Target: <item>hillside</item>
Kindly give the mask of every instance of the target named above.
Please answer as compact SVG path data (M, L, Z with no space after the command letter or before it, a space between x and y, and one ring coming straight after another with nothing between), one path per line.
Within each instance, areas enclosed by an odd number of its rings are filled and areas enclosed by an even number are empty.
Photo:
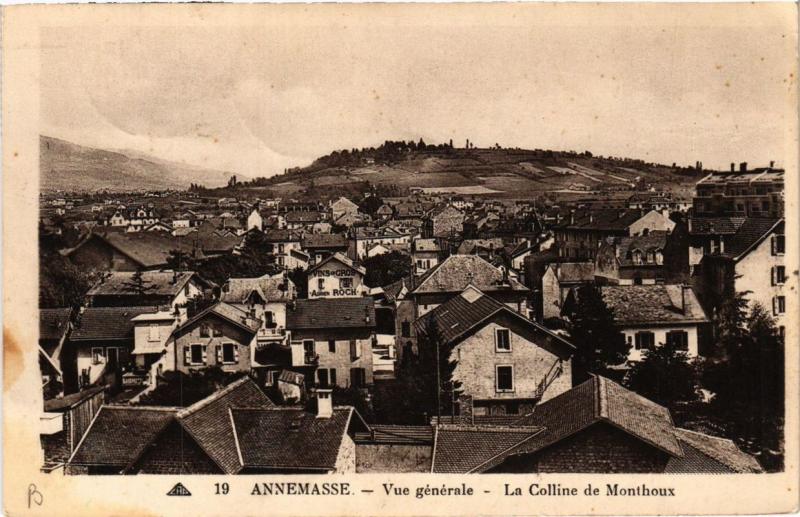
M444 145L416 149L403 143L389 142L378 148L336 152L318 159L310 166L293 170L281 175L251 182L250 189L267 189L275 195L297 195L309 190L330 189L342 190L367 181L372 184L393 185L403 188L418 187L427 192L445 192L515 198L529 197L549 193L560 195L600 193L630 190L636 186L654 187L685 195L705 172L692 167L676 167L623 158L597 157L587 153L580 153L502 148L455 148ZM394 146L387 151L385 146Z
M188 188L191 183L200 183L210 186L220 186L225 185L232 173L224 171L205 169L184 164L158 159L139 152L129 151L112 151L83 146L47 136L40 136L40 187L42 191L63 190L93 191L102 189L114 191L153 190L176 188L181 189Z

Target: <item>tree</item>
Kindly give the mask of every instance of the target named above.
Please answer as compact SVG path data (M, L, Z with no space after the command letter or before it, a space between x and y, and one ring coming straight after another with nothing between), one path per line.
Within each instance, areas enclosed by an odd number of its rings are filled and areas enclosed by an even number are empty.
M308 297L308 275L305 269L298 267L288 272L289 278L295 286L297 297L302 299Z
M461 384L453 379L453 373L458 363L453 358L454 344L444 340L434 320L430 319L418 337L418 354L405 353L395 381L387 384L375 391L374 406L375 417L377 421L402 424L425 424L431 416L451 414L454 395L459 391Z
M576 384L588 378L588 373L608 374L609 367L621 364L627 359L630 347L626 342L624 336L616 326L613 311L606 305L599 288L593 285L579 287L575 293L576 300L569 312L571 341L577 348L572 362L573 378Z
M366 270L364 282L371 287L375 287L384 286L392 283L411 274L412 268L411 260L409 256L399 251L393 251L391 252L367 258L362 262Z
M625 379L625 385L630 389L657 403L672 409L678 402L690 402L697 399L697 386L695 370L689 361L687 352L679 348L676 342L657 345L654 349L645 351L643 359L632 366Z
M141 297L154 288L152 282L144 281L143 272L141 269L137 269L133 274L130 280L123 282L123 286L134 291L137 295Z
M711 416L720 420L725 432L747 451L753 453L767 470L776 471L781 470L783 465L784 381L785 360L783 339L779 336L772 317L766 309L758 303L753 304L748 312L745 293L738 293L721 307L716 324L718 340L717 355L706 360L703 365L702 376L702 386L713 393L711 405Z

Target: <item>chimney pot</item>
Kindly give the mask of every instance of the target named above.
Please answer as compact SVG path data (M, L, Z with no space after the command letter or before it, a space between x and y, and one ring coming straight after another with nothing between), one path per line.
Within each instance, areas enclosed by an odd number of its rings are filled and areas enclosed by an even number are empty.
M747 172L747 162L741 162L740 165L740 172Z
M319 388L316 390L317 404L317 418L330 418L333 412L332 393L332 389L327 389Z
M774 167L775 161L770 161L769 168L770 166L770 169Z
M730 172L735 172L735 164L736 163L732 162L731 161Z

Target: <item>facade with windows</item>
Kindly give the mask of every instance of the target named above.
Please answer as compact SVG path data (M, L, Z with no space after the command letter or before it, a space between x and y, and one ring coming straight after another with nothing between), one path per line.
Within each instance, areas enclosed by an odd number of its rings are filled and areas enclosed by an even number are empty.
M333 298L362 297L368 289L363 283L363 279L366 272L363 267L355 265L353 261L343 255L337 253L323 260L308 270L308 298Z
M785 264L786 242L783 219L748 218L733 237L728 241L724 253L704 256L700 264L700 273L697 284L702 301L711 312L717 310L724 301L735 293L746 293L746 299L752 304L758 303L773 315L776 325L781 333L785 332L786 314L791 311L788 306L791 292L787 282L791 281Z
M261 324L260 320L251 318L243 311L224 302L220 302L195 316L175 329L167 346L167 360L165 364L166 369L172 369L187 373L217 366L226 372L249 372L251 368L251 353L255 345L256 336Z
M692 288L688 286L670 284L664 285L655 284L651 285L622 285L601 287L601 293L606 304L613 311L616 325L623 334L630 347L628 362L642 360L646 351L668 343L674 344L691 358L699 355L701 328L709 323L707 316Z
M784 170L771 167L760 168L748 171L746 163L741 163L738 172L731 163L731 172L710 174L696 184L693 202L694 214L703 216L776 217L783 217L784 203Z
M453 398L468 397L472 399L473 413L477 415L528 413L539 402L556 396L572 388L571 358L574 347L562 338L512 310L500 302L470 286L459 295L419 319L415 324L418 334L426 333L434 321L444 341L454 343L451 359L457 362L452 378L461 384Z

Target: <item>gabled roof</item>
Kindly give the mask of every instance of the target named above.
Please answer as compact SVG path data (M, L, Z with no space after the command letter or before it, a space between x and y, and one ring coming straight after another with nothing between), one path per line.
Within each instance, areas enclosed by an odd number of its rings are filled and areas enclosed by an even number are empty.
M65 252L67 255L71 255L81 248L91 240L98 239L114 248L142 267L149 268L165 265L170 255L171 250L179 250L191 255L195 248L189 238L180 238L159 232L115 232L110 231L102 235L92 233L83 241L75 247Z
M60 340L69 328L69 322L72 310L72 308L65 308L39 309L39 340Z
M355 297L351 298L335 298L301 299L295 300L294 307L288 306L286 318L286 327L291 330L312 329L355 328L371 328L375 326L375 313L374 302L371 297Z
M459 246L457 250L457 254L470 254L475 253L479 250L493 250L499 252L503 249L503 242L501 238L490 238L488 239L465 239Z
M446 342L458 340L491 319L495 315L502 313L506 314L535 330L551 337L564 348L564 353L569 354L575 347L562 337L543 326L526 318L472 286L468 286L460 295L455 296L426 314L415 321L414 325L418 335L425 333L430 322L435 321L438 331Z
M574 222L570 223L568 219L565 224L560 225L560 227L576 230L611 231L625 231L634 223L643 217L646 214L637 209L615 210L602 209L600 210L593 210L580 215L576 214Z
M154 306L138 306L134 307L86 307L77 319L70 337L70 341L97 340L110 340L133 339L135 325L132 319L141 314L158 312L158 308Z
M116 406L103 405L98 411L86 432L68 462L75 465L119 467L120 471L129 466L139 458L146 448L155 438L174 419L177 409L166 407Z
M354 437L356 442L404 445L428 445L432 446L434 441L434 427L429 425L401 425L373 424L368 431L356 433Z
M747 218L734 235L733 237L725 241L725 251L723 255L738 261L742 258L772 233L783 233L784 223L783 219L763 218Z
M67 410L77 406L86 400L105 390L106 386L93 386L74 393L62 397L49 399L44 401L44 412L59 412Z
M270 229L263 232L265 240L268 242L300 242L300 235L293 230L283 229Z
M502 291L529 291L526 287L512 278L508 278L508 283L503 283L503 274L501 270L477 255L452 255L429 270L413 290L413 294L460 292L470 284L485 292Z
M244 468L280 469L310 469L326 471L333 470L347 429L354 412L353 407L335 407L330 418L321 418L300 408L277 407L275 408L233 408L230 412L235 431L242 462Z
M672 323L706 323L708 319L692 288L679 285L671 285L654 284L650 285L624 285L604 286L600 288L604 301L614 313L616 324L622 325Z
M763 469L754 457L742 451L730 440L685 429L676 428L675 432L677 437L686 453L683 458L675 457L671 458L667 465L665 472L670 473L686 473L713 472L726 473L730 472L743 473L761 473Z
M502 461L509 453L530 440L543 431L540 427L507 427L456 425L439 425L436 429L431 469L431 473L448 473L453 474L462 473L482 472Z
M230 278L223 288L221 294L221 301L229 303L246 303L251 295L254 291L263 300L267 302L286 302L296 297L296 291L293 282L282 274L272 275L267 274L260 277L252 278Z
M441 250L436 239L432 238L420 238L413 241L413 247L414 251L421 252L437 252Z
M683 451L674 434L674 427L669 410L601 376L595 376L576 387L536 406L534 412L519 419L517 425L544 427L544 431L517 449L514 454L530 453L537 452L598 422L605 422L673 456L683 457Z
M229 410L234 407L267 408L274 406L273 402L260 390L253 380L248 377L243 377L208 397L178 412L176 416L183 428L225 473L230 474L238 472L241 468L238 456Z
M251 317L244 311L236 307L225 302L220 301L214 305L207 308L188 320L177 328L174 332L179 332L194 325L194 324L211 315L215 315L251 333L257 332L261 325L261 321Z
M358 205L350 200L344 197L340 197L331 203L331 207L334 208L334 207L344 209L351 208L358 208Z
M308 269L308 274L320 268L326 264L333 261L337 261L346 266L350 269L363 275L366 275L366 270L363 266L357 265L348 257L338 252L336 252Z
M153 295L174 297L181 291L188 282L194 278L198 278L194 272L154 271L142 271L141 276L142 280L141 289L144 296ZM87 296L105 295L126 296L139 296L139 288L134 281L135 272L112 272L89 290Z
M689 219L689 235L723 235L734 234L745 221L746 217L693 217Z

